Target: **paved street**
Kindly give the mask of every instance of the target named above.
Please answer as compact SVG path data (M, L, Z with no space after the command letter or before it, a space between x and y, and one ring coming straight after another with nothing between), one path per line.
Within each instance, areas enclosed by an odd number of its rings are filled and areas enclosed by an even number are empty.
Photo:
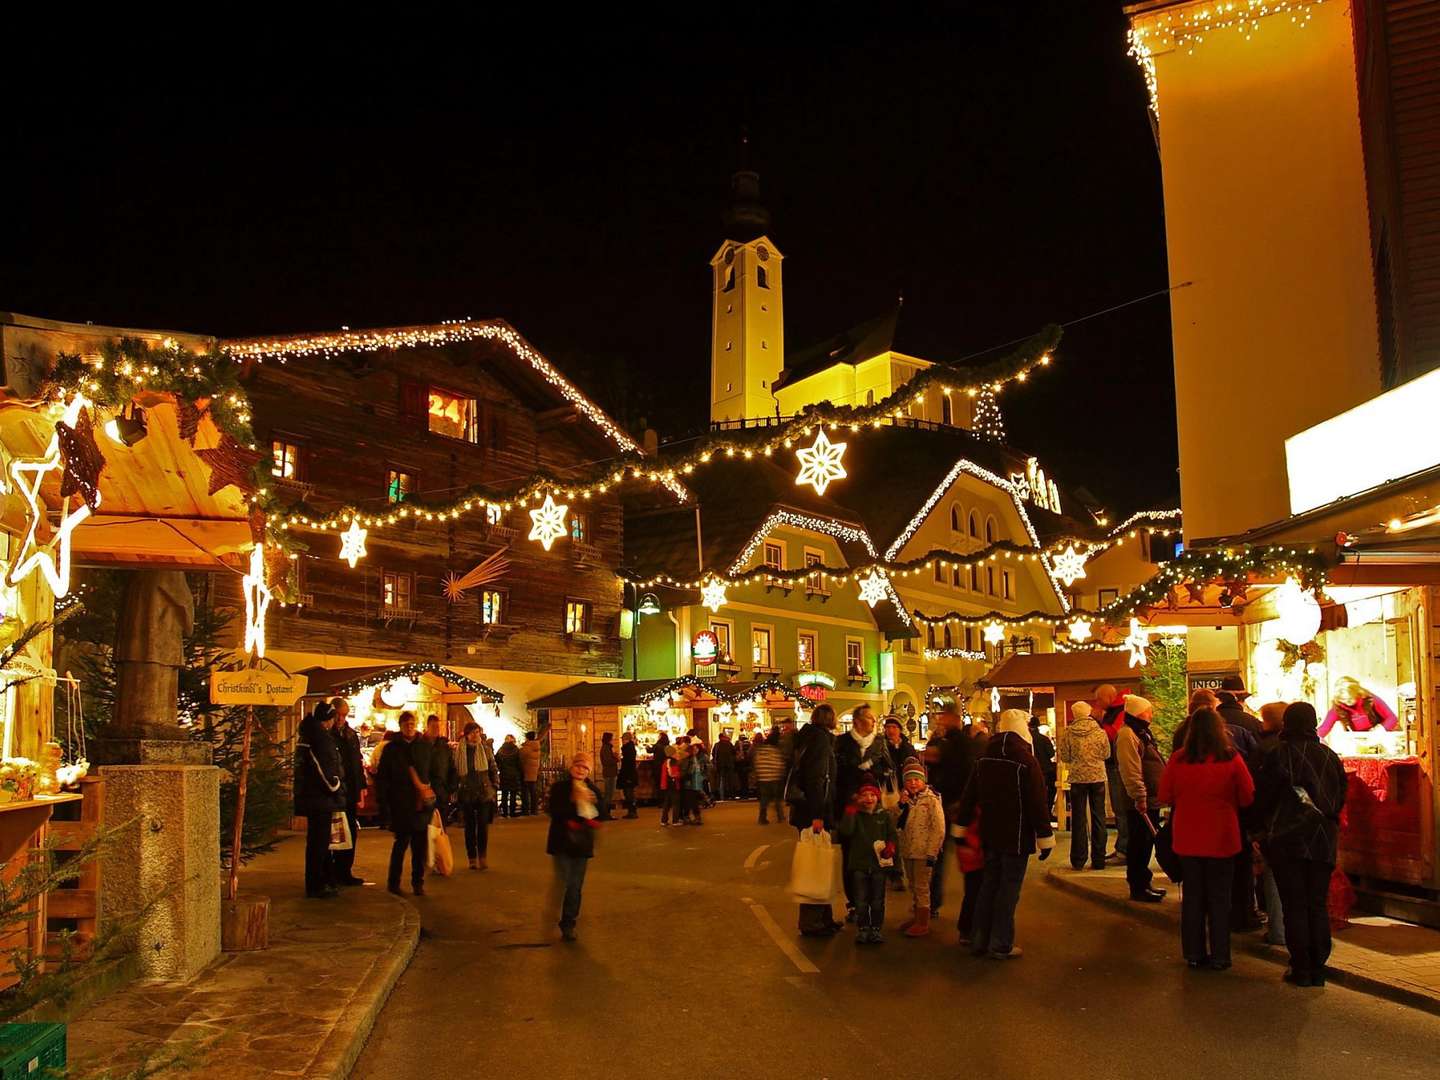
M608 826L588 877L577 945L565 946L539 912L550 882L542 819L498 824L492 831L491 870L433 882L421 905L426 937L386 1007L353 1074L360 1080L431 1079L455 1068L512 1078L585 1072L600 1076L867 1077L883 1075L1073 1077L1192 1077L1284 1075L1384 1078L1426 1075L1440 1058L1440 1018L1340 988L1299 991L1280 984L1278 967L1239 953L1229 974L1188 972L1171 935L1045 886L1033 861L1017 921L1025 958L1009 963L972 959L956 947L952 899L938 935L910 942L891 932L885 946L856 948L851 930L830 941L800 939L785 889L793 832L755 824L753 803L711 812L704 828L658 829L656 811ZM381 836L364 834L361 863L368 877L383 879ZM888 923L903 918L902 894L891 893Z

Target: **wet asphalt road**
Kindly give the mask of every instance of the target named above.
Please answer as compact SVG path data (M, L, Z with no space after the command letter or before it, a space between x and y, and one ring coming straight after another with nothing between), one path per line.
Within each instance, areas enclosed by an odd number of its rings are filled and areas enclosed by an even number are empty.
M434 1080L448 1076L829 1078L843 1080L883 1076L1077 1078L1343 1077L1347 1080L1434 1076L1440 1068L1440 1018L1345 989L1299 990L1279 983L1279 967L1238 953L1230 973L1191 972L1182 964L1177 937L1045 885L1043 865L1032 861L1016 921L1024 958L1008 962L972 958L956 945L954 897L930 939L906 940L891 929L883 946L856 947L853 928L830 940L801 939L785 888L795 833L785 827L756 825L753 802L712 810L702 827L660 829L656 810L605 826L586 884L577 944L563 944L545 910L552 882L542 818L498 822L491 830L490 871L464 869L462 833L451 827L461 865L452 879L432 880L419 900L425 930L418 952L384 1009L353 1075L358 1080ZM358 867L381 883L388 835L363 832ZM890 928L906 916L905 894L889 893Z

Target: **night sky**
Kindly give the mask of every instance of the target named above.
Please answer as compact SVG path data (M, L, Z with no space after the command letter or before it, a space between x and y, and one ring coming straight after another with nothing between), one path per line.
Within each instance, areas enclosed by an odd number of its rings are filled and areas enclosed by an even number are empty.
M2 184L9 218L0 278L0 308L46 317L232 336L503 316L622 419L643 417L669 439L699 430L708 418L709 272L744 123L786 269L786 344L791 351L887 310L903 292L902 343L928 360L958 360L1057 322L1065 323L1167 287L1159 164L1138 69L1127 57L1119 3L974 4L941 25L834 38L817 28L802 36L599 37L571 47L504 34L405 59L307 54L306 63L228 66L108 65L100 82L27 73L46 89L14 114ZM1118 510L1175 503L1177 485L1168 301L1163 295L1069 327L1053 369L1002 399L1010 436L1067 483L1085 485Z

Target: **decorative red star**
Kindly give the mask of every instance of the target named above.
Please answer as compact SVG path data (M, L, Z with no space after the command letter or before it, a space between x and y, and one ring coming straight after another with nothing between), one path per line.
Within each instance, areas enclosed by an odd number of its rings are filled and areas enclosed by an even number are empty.
M99 507L98 481L105 464L105 459L97 444L88 408L81 408L73 428L62 421L55 423L62 470L60 493L62 499L78 493L93 512Z
M221 437L220 445L212 449L197 450L197 455L211 469L207 494L213 494L228 486L235 485L242 493L250 493L256 490L253 472L264 455L256 451L248 449L226 434Z

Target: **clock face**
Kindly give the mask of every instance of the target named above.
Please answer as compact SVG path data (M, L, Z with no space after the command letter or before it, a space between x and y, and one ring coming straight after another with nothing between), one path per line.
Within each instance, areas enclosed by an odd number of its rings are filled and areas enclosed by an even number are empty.
M734 248L728 248L724 254L724 261L726 265L732 264L735 256L735 252Z
M762 262L768 260L769 256L769 252L764 246L760 246L757 250L758 257Z

